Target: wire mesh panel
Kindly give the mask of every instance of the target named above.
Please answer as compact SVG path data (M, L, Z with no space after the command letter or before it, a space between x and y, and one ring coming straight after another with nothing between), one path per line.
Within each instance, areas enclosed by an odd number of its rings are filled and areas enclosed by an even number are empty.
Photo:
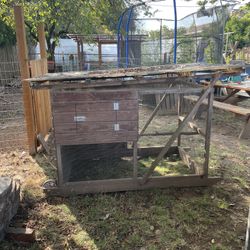
M19 65L16 54L16 47L12 48L5 48L1 49L0 54L0 150L14 150L18 148L21 149L27 149L26 132L24 118L22 88L20 77Z

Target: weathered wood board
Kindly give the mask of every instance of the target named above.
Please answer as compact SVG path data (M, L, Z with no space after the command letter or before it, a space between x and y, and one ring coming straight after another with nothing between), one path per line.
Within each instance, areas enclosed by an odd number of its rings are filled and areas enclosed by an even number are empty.
M90 79L109 79L120 78L133 77L154 76L158 76L168 74L187 76L195 72L214 72L219 71L225 73L238 73L242 72L242 65L215 65L193 64L187 64L183 65L166 65L146 67L135 68L123 69L101 70L91 72L91 71L70 72L46 74L46 75L39 77L27 79L28 81L33 82L59 81L68 81Z
M132 90L120 90L118 91L82 91L78 92L70 91L54 91L52 95L53 116L53 120L56 143L62 145L94 144L95 143L110 143L119 142L136 141L138 136L138 95L136 91Z

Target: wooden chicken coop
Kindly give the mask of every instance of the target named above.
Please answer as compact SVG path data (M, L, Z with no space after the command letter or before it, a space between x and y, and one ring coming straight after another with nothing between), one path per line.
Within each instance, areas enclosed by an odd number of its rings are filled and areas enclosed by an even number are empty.
M235 65L217 65L210 66L196 65L171 65L111 70L107 71L56 73L28 79L33 90L42 89L49 89L51 94L51 102L53 121L53 131L57 157L58 179L57 184L46 189L53 194L67 195L72 193L81 194L85 193L106 192L133 190L140 190L150 188L205 186L216 183L220 178L209 176L209 156L214 90L213 86L222 75L234 75L242 71L242 67ZM147 133L148 127L156 115L158 110L168 94L178 94L178 122L175 130L169 131L167 126L163 132ZM156 167L170 155L178 155L183 162L189 167L190 171L189 175L154 176L154 172ZM204 163L200 165L191 159L182 143L182 136L202 136L204 140ZM147 94L158 94L162 97L139 130L140 108L142 96ZM141 138L147 136L155 137L165 136L164 146L139 146L138 142ZM205 127L204 131L197 126L193 120L198 110L207 101ZM200 96L188 113L182 113L182 103L185 95L192 95ZM194 83L190 80L202 75L211 79L210 85L205 87ZM149 156L153 159L144 171L140 173L139 159ZM131 163L128 167L130 175L124 172L118 177L114 174L121 168L121 162L126 165L125 160ZM110 174L103 178L99 176L93 177L89 171L93 170L102 175L106 175L111 168ZM185 130L189 125L193 131Z

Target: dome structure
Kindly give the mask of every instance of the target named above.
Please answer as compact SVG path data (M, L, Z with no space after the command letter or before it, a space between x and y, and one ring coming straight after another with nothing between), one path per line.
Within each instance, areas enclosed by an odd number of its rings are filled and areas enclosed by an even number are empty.
M224 4L220 0L220 5L205 7L207 8L196 8L197 11L182 17L189 11L185 11L185 7L195 10L192 6L177 6L177 1L150 0L152 1L141 2L126 9L120 17L117 27L117 44L118 66L126 68L130 67L149 66L154 65L184 63L205 63L214 64L223 63L224 28L229 15L235 4Z

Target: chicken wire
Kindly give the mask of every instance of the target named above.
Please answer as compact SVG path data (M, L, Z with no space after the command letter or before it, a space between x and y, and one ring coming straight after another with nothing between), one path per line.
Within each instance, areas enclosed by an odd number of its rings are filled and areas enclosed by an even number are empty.
M7 48L1 49L0 64L0 150L4 150L27 149L26 129L24 120L23 99L22 89L20 77L20 71L15 48Z

